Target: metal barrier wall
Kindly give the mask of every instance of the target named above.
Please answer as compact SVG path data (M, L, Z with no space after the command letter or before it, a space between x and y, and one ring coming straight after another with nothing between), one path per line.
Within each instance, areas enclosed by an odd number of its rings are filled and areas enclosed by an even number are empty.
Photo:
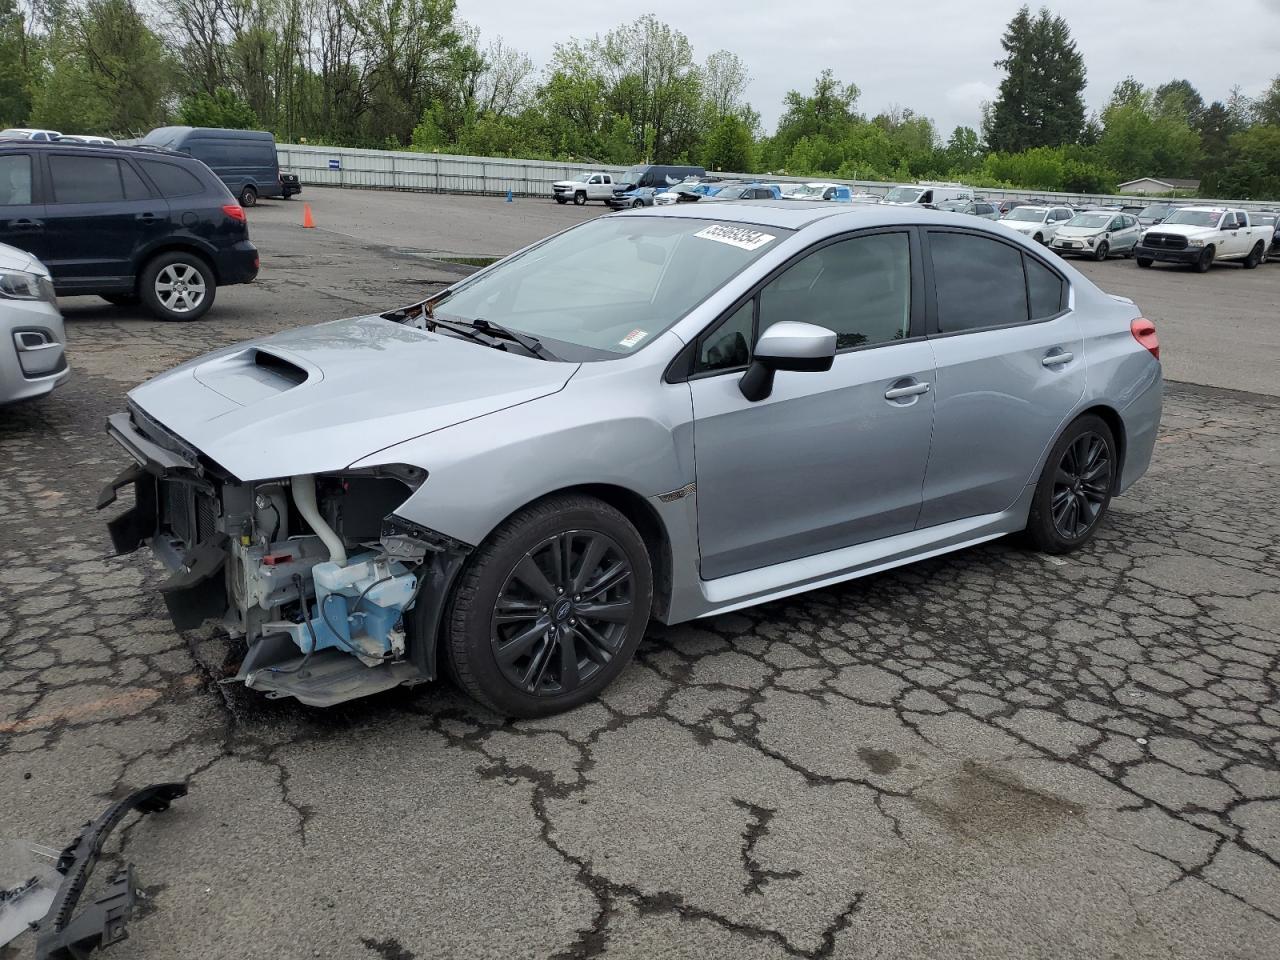
M298 174L304 184L353 188L388 189L422 192L481 194L550 197L552 182L591 172L624 173L627 167L383 150L302 145L278 144L280 168ZM1032 196L1051 202L1069 204L1108 202L1135 204L1159 201L1160 197L1136 195L1095 195L975 187L975 191L988 199L1019 199ZM845 183L864 193L883 194L897 183L833 178L828 182ZM1188 204L1218 203L1250 209L1269 209L1279 205L1275 202L1183 198ZM821 178L721 173L729 177L762 179L771 182L810 182Z

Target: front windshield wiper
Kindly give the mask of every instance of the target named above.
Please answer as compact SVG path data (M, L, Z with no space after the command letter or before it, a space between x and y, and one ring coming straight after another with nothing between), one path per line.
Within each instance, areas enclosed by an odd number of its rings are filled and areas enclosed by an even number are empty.
M535 356L541 359L553 361L561 359L543 345L540 340L529 335L524 334L483 318L477 318L472 323L473 327L486 333L508 339L518 344Z

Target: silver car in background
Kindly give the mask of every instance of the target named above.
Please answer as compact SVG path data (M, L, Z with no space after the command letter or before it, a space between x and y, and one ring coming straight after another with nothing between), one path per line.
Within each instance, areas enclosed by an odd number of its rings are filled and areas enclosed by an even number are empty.
M1141 228L1137 216L1107 210L1081 211L1058 227L1049 246L1060 255L1072 255L1087 256L1099 262L1111 255L1121 254L1127 257L1132 257L1140 236Z
M651 619L671 624L759 604L1022 531L1042 551L1073 551L1094 536L1112 500L1146 472L1161 416L1162 379L1155 330L1130 301L1109 295L1028 239L976 218L909 207L756 201L649 208L591 220L532 246L406 308L283 332L197 358L135 389L107 429L136 461L102 492L100 507L132 487L133 505L109 524L118 552L147 543L173 574L160 588L180 628L213 618L249 646L236 678L255 689L320 706L436 677L446 660L463 689L503 714L528 717L567 709L594 697L625 668Z
M70 375L64 348L65 339L63 320L57 307L50 274L43 264L30 255L13 247L0 244L0 405L33 398L49 393Z

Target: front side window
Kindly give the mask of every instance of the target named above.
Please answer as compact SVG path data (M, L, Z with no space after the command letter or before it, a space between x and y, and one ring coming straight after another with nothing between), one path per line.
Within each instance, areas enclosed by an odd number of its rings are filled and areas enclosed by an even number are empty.
M17 205L32 204L32 168L30 155L25 154L7 154L0 157L0 206Z
M1012 246L984 237L970 234L930 232L929 243L936 293L939 332L946 334L987 327L1025 322L1028 318L1027 286L1024 277L1021 253Z
M772 249L793 232L779 227L717 222L711 219L619 217L588 221L463 282L434 303L435 315L469 322L483 318L544 340L559 357L575 360L595 360L630 354L653 340L755 260Z
M778 321L795 320L822 326L837 333L837 349L867 346L905 338L909 332L911 263L909 236L903 232L856 237L830 244L805 257L765 287L761 293L760 327L763 331Z
M745 303L726 320L704 335L700 340L695 365L695 373L743 368L750 362L752 345L754 341L754 316L755 298Z
M81 203L119 201L124 199L124 189L118 162L115 158L86 155L75 156L56 154L49 157L53 199L57 203Z

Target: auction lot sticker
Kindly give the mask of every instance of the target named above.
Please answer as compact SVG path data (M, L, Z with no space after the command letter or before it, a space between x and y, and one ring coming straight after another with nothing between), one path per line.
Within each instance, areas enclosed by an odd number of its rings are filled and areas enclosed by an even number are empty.
M731 245L749 251L757 250L773 240L775 236L749 228L716 224L697 232L693 236Z

